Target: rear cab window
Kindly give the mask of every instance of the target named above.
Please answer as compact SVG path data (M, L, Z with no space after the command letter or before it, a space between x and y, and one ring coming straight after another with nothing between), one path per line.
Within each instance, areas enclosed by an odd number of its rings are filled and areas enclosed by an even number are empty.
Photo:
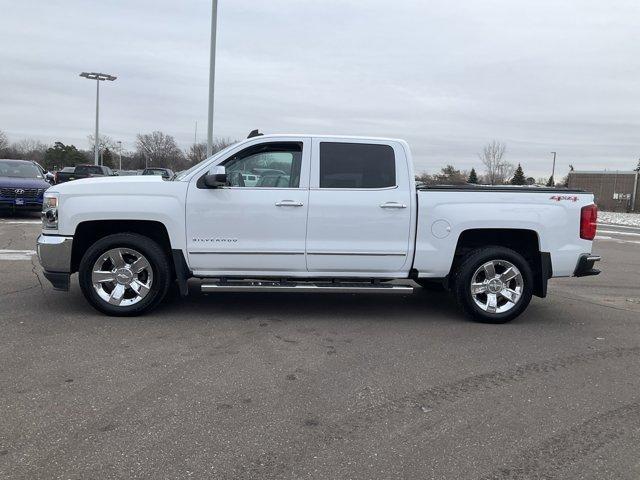
M391 188L396 186L396 161L394 151L391 146L384 144L350 143L346 142L331 142L321 141L320 145L319 158L319 188L361 189L372 189Z

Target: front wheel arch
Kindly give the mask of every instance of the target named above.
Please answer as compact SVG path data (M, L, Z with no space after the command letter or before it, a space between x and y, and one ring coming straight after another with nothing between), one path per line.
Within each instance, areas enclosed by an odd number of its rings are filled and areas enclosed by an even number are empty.
M173 277L170 258L161 246L151 238L136 233L120 233L107 236L93 243L86 251L81 259L78 272L80 288L88 302L97 310L110 316L133 316L142 314L156 307L165 296ZM114 279L107 280L108 284L95 285L94 268L96 264L100 264L107 253L118 249L141 254L148 263L150 275L152 282L148 284L149 291L140 301L133 303L129 302L125 305L113 305L105 298L103 285L106 285L106 291L113 291L118 285L118 281L114 272ZM107 261L105 269L113 267L113 271L119 271L118 265L113 266ZM128 284L126 288L129 296L133 295L134 288ZM132 260L125 258L125 264L129 265Z

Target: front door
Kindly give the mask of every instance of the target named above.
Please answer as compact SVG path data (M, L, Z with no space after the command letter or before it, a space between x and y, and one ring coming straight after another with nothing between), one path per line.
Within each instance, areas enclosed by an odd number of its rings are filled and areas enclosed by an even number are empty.
M189 264L196 275L211 276L256 274L277 276L279 272L306 272L305 244L308 203L308 183L310 159L310 138L283 138L264 140L230 153L228 157L217 164L225 167L230 186L219 188L197 188L197 178L192 179L188 190L186 220L187 240Z

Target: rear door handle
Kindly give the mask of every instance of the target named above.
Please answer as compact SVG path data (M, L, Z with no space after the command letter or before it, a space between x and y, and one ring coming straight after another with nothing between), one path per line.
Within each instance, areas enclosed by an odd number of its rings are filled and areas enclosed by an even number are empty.
M276 205L274 206L281 207L302 207L304 203L300 202L296 202L291 200L283 200L274 204Z
M407 205L396 202L387 202L380 205L379 204L380 208L384 208L401 209L407 208Z

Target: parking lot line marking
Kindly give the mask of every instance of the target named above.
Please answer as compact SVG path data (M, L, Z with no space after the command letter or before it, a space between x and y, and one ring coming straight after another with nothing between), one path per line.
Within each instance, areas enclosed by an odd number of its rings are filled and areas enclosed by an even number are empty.
M614 234L618 235L635 236L640 236L640 233L629 232L625 232L609 230L600 230L597 232L601 233Z
M625 225L621 224L601 223L597 223L598 227L609 227L625 229L640 230L640 226Z
M33 250L10 250L0 249L0 261L4 260L7 261L25 260L30 261L32 256L37 253Z
M1 219L0 224L32 224L36 225L37 224L41 224L41 221L37 220L2 220Z
M636 240L629 240L614 238L615 237L597 235L594 240L612 241L623 244L640 244L640 241Z

